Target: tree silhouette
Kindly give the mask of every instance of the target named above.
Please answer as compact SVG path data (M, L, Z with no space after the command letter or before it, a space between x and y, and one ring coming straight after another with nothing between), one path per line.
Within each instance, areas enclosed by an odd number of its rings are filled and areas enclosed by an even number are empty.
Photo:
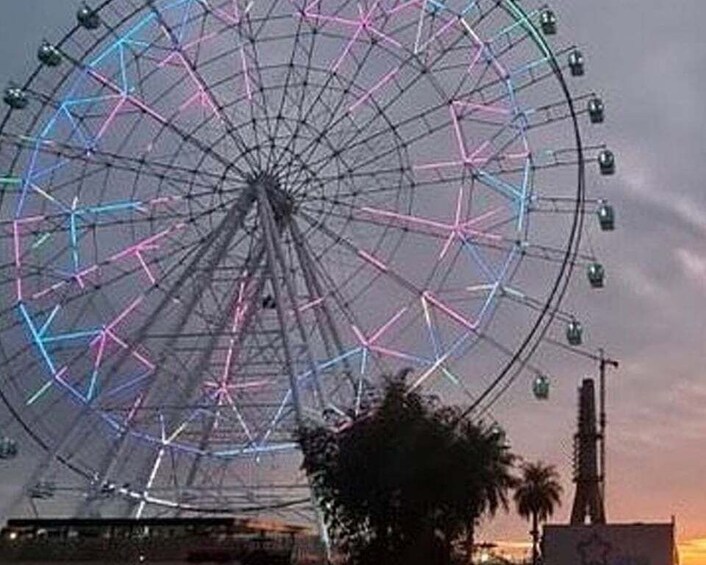
M514 459L499 428L467 420L459 421L460 409L440 407L435 401L405 389L403 384L398 381L390 385L379 405L345 429L336 431L320 427L301 429L299 439L304 455L303 467L309 475L330 532L353 565L445 565L450 563L453 543L471 529L480 517L507 506L507 492L514 484L510 473Z
M531 533L533 545L532 550L532 564L536 565L538 558L539 532L539 523L549 519L560 504L563 490L559 482L559 477L558 473L553 465L546 465L541 462L523 464L521 468L521 476L519 484L514 494L514 498L519 516L531 521L532 527Z

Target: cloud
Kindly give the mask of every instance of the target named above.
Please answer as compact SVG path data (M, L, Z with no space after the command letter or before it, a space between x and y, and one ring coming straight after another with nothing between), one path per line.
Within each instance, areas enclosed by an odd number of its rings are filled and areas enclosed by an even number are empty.
M706 288L706 258L684 248L676 250L676 255L686 276L690 278L693 281Z

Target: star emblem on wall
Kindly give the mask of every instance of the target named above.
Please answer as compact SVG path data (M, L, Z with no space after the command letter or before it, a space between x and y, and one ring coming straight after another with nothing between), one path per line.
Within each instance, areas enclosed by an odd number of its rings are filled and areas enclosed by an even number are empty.
M591 536L577 544L577 550L581 558L581 565L609 565L607 560L613 546L594 532Z

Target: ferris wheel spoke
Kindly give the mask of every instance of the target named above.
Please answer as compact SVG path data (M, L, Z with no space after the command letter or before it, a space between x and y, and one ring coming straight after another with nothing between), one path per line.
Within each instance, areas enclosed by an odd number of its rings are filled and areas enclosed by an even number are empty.
M349 306L351 302L355 302L360 296L344 296L342 288L337 284L336 279L327 269L324 262L312 250L307 238L301 232L297 222L293 220L291 227L296 234L295 239L301 242L301 246L296 249L302 256L301 264L303 268L307 272L306 277L311 279L310 283L316 290L316 295L324 298L320 304L326 319L325 323L322 327L329 329L337 349L336 354L322 364L322 369L342 364L346 377L347 384L351 386L356 399L355 404L356 412L360 409L361 398L366 384L365 357L362 358L361 371L356 371L352 364L354 357L365 351L356 345L353 349L345 346L337 320L342 316L351 328L361 326L361 322ZM339 391L346 383L342 382L338 387L332 390L332 395L337 395ZM331 308L331 301L336 306L335 312Z
M325 345L329 359L345 355L345 349L328 303L328 299L315 272L315 268L301 232L296 222L292 220L289 225L293 238L296 252L311 302L315 304L313 308ZM352 372L347 357L343 361L346 376L350 382L353 382Z
M2 133L2 137L14 143L19 147L34 149L37 143L42 143L41 152L58 158L104 167L109 167L123 172L144 174L149 177L171 183L172 188L185 181L186 177L172 176L173 172L203 178L202 183L198 183L193 180L190 181L191 185L204 189L212 190L222 183L223 175L204 171L184 168L171 163L164 163L126 155L94 149L87 154L84 148L74 146L52 140L31 139L15 134ZM89 170L75 178L78 183L96 173ZM20 181L19 177L6 177L6 184Z
M282 127L286 126L285 122L283 118L292 86L292 81L296 79L295 74L295 60L299 47L303 21L299 20L296 24L296 29L295 36L292 42L291 48L286 67L284 82L279 91L279 103L276 110L274 127L270 137L276 140ZM272 169L277 163L278 157L274 151L269 154L268 159L264 166L266 170ZM292 142L296 142L298 133L299 123L298 121L293 130L288 127L288 137ZM289 101L296 110L297 114L301 114L301 103L304 101L300 98L297 100Z
M248 67L247 75L255 74L255 84L249 92L248 98L251 104L251 109L257 107L262 113L262 118L257 119L265 122L267 140L274 138L274 134L268 101L265 95L266 91L266 82L264 74L265 68L261 62L261 57L258 45L259 36L263 31L267 22L277 20L273 13L280 0L274 0L265 14L257 22L252 19L250 11L244 15L240 25L244 22L250 35L250 61L253 65ZM241 52L241 61L243 65L246 58L245 54ZM263 162L261 158L257 167L263 167ZM251 118L254 122L256 118L253 112ZM262 140L258 144L266 142Z
M246 159L249 159L249 154L245 145L242 140L234 135L236 129L234 125L222 110L222 106L216 98L212 90L202 77L194 64L185 53L179 40L172 29L156 6L154 0L148 0L148 4L151 11L155 15L161 26L168 36L172 47L178 58L183 63L189 77L196 85L198 90L197 95L206 98L208 104L220 120L224 122L230 132L232 132L231 138Z
M395 271L392 267L373 255L369 252L359 247L354 243L332 231L324 225L321 225L307 215L302 213L300 216L320 233L333 242L340 245L350 253L352 258L362 266L375 269L380 275L395 283L397 287L404 290L414 297L420 297L423 291L417 287L407 279Z
M316 387L317 401L323 405L325 401L318 377L318 373L297 308L296 298L291 280L288 279L287 270L281 250L277 245L277 239L272 208L269 199L268 188L260 182L257 187L260 214L264 228L270 279L273 289L276 309L282 334L283 349L289 375L289 385L298 423L301 427L304 422L303 406L300 394L290 338L287 331L286 315L284 310L285 292L289 297L289 301L293 308L299 332L304 342L308 359ZM280 281L281 276L284 282L284 290ZM276 266L281 263L280 269Z
M221 260L233 237L241 227L241 223L252 202L252 195L244 194L235 206L233 206L219 227L211 233L208 240L210 244L205 246L208 251L204 254L208 261L200 284L196 285L194 292L186 299L181 299L178 294L186 281L190 279L196 271L195 266L204 258L198 255L190 266L185 269L178 281L174 284L158 306L153 310L152 315L135 333L134 340L139 343L147 336L150 329L160 318L159 314L165 307L170 306L174 298L179 297L179 302L183 309L182 314L178 319L177 328L183 327L197 305L200 297L201 289L206 287L215 267ZM129 427L120 433L114 447L98 468L98 474L102 483L110 473L125 445L126 441L130 436ZM122 366L128 357L124 352L114 363L105 379L110 379ZM167 341L159 356L164 356L178 338L178 333L174 333L172 338ZM151 380L152 390L157 380L154 376ZM142 398L154 396L149 390Z
M63 56L84 76L92 78L96 84L104 88L123 99L125 104L129 104L142 114L148 116L165 129L174 134L184 143L191 143L203 153L210 156L227 170L233 169L238 170L232 161L222 156L206 143L197 139L191 134L183 130L173 122L136 96L124 91L124 88L115 83L108 77L104 76L93 68L90 64L86 64L76 59L64 51Z

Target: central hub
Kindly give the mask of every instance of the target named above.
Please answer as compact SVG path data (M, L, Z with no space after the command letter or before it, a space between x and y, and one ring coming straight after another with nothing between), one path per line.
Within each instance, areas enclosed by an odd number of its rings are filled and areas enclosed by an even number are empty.
M261 191L265 193L275 218L278 223L283 219L290 217L294 209L294 201L290 194L282 188L278 177L265 172L250 176L247 180L248 187L256 194Z

